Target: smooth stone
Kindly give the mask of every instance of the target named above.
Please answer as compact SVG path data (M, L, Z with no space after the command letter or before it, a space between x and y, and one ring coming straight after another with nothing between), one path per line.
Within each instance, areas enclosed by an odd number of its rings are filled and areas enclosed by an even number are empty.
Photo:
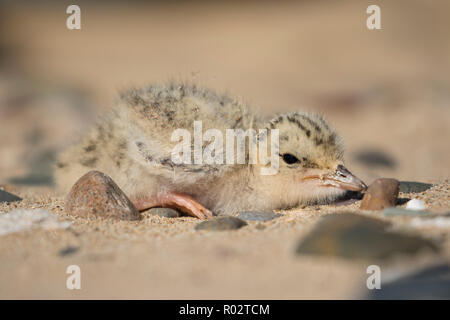
M382 151L373 149L363 150L359 151L354 154L354 159L359 162L369 167L378 167L393 168L396 166L396 162L393 157L386 153Z
M180 213L177 211L173 209L169 208L152 208L148 210L147 209L146 214L150 215L154 215L162 217L171 218L175 218L180 217Z
M429 212L424 210L412 210L401 208L395 207L391 207L383 210L382 213L387 216L391 216L402 215L406 216L411 215L420 215L429 214Z
M424 201L423 201L419 199L412 199L406 203L406 209L413 210L423 210L425 209L425 205Z
M365 210L381 210L388 207L394 207L397 201L399 190L399 182L394 179L382 178L374 181L368 188L361 202L360 209Z
M266 226L264 224L260 223L258 223L255 228L258 230L262 230L266 229Z
M44 174L31 173L26 175L18 177L13 177L9 179L8 180L9 183L17 185L37 186L42 185L52 185L53 181L53 178L49 176Z
M44 150L35 156L32 160L29 166L28 171L25 175L21 176L12 177L7 180L11 183L21 185L27 185L31 186L38 185L52 185L54 181L53 176L53 164L55 160L56 150L52 149Z
M69 246L65 248L60 250L58 254L61 256L66 256L71 255L75 253L79 250L79 247L73 246Z
M340 257L350 259L383 260L399 254L407 254L412 255L424 249L428 249L435 252L440 249L434 242L420 237L386 230L390 225L390 223L377 219L351 213L344 213L340 214L332 214L322 217L311 232L303 239L302 239L297 247L296 253L301 254Z
M98 171L90 171L80 178L73 186L66 198L65 207L68 214L87 218L98 217L125 220L137 220L141 219L141 215L130 200L110 177Z
M246 212L242 212L237 215L237 217L243 220L252 221L267 221L272 220L281 216L281 214L276 214L272 212L262 212L252 211L248 211Z
M234 217L217 217L209 220L203 221L196 225L195 230L209 230L216 231L235 230L247 225L247 224L244 220Z
M403 193L420 193L425 191L432 187L434 185L430 184L417 182L404 181L400 181L399 191Z
M425 299L450 299L450 266L447 264L443 264L431 267L430 267L407 276L400 278L388 283L381 283L381 290L372 290L367 298L371 299L381 300L398 299L406 300Z
M2 190L0 190L0 203L3 202L11 202L22 201L22 198L19 197L6 191Z

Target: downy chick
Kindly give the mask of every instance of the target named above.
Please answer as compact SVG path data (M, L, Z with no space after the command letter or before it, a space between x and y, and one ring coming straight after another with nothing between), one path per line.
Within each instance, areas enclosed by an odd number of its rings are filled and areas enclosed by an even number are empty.
M366 188L365 184L346 169L343 163L343 147L340 138L321 116L300 112L278 115L269 121L265 121L255 114L242 102L211 90L181 83L172 83L166 86L152 86L141 89L134 89L122 94L117 104L82 141L61 154L57 163L56 180L61 190L67 192L80 176L91 170L98 170L110 175L140 211L153 207L171 207L202 219L210 217L214 214L231 214L244 210L269 210L290 208L298 205L332 200L344 194L346 190L360 191ZM186 129L190 134L189 148L194 151L194 121L201 121L202 132L214 129L225 137L227 129L256 130L258 142L271 142L273 129L278 129L279 137L276 142L278 150L279 164L276 174L268 175L261 174L261 169L273 165L265 158L258 156L255 161L249 161L249 139L245 146L245 163L237 164L208 163L194 164L178 163L172 159L173 150L181 142L172 136L176 129ZM226 149L224 145L221 156L226 159ZM203 150L210 141L202 141ZM258 153L261 144L257 143Z

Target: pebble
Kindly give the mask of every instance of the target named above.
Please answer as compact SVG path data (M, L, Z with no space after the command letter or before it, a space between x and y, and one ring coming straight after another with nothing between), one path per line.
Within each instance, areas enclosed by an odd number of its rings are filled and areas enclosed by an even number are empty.
M369 149L367 150L362 150L358 152L354 155L355 160L369 167L380 167L393 168L396 166L396 162L394 158L393 158L388 154L380 150Z
M406 209L419 211L425 209L425 204L422 200L416 199L412 199L406 203Z
M40 209L17 209L0 215L0 236L13 233L37 229L49 230L62 229L66 229L70 227L72 223L67 221L60 221L57 215L51 213L46 210Z
M397 201L399 190L399 182L394 179L382 178L374 181L368 188L361 202L360 209L365 210L381 210L388 207L394 207Z
M53 164L55 160L56 150L54 149L45 149L36 153L30 160L28 167L28 171L25 175L19 176L15 176L8 179L8 182L18 185L26 185L30 186L39 185L46 185L50 186L53 182Z
M383 300L400 299L406 300L429 299L450 299L450 266L446 263L429 267L410 275L402 277L390 282L382 284L382 290L370 290L368 298L371 299Z
M242 227L247 225L247 224L244 220L234 217L217 217L199 223L196 225L195 230L209 230L216 231L233 230L238 229Z
M398 254L413 254L423 249L427 249L438 252L439 248L434 242L420 237L387 230L390 225L390 223L377 219L351 213L340 213L327 215L320 219L312 231L303 239L302 239L297 247L296 254L302 254L332 256L350 259L383 260Z
M420 210L413 210L401 208L394 207L390 207L383 210L382 213L387 216L391 216L402 215L406 216L411 215L418 215L429 214L429 212L428 211Z
M262 230L266 229L266 226L264 224L260 223L258 223L255 228L258 230Z
M60 256L66 256L71 255L75 253L79 250L79 247L75 246L69 246L65 248L60 250L58 253Z
M177 211L173 209L169 208L152 208L148 210L145 213L149 215L164 217L169 218L175 218L180 217L180 213Z
M405 193L420 193L425 191L432 187L434 185L430 184L417 182L404 181L400 181L399 191Z
M3 190L0 190L0 203L3 202L11 202L20 201L23 199L15 195L10 193Z
M272 212L262 212L252 211L248 211L246 212L242 212L237 215L237 217L243 220L252 221L267 221L272 220L281 216L281 214L276 214Z
M98 217L126 220L139 220L141 215L129 199L110 177L98 171L90 171L79 179L72 188L66 198L65 207L68 214L87 218Z

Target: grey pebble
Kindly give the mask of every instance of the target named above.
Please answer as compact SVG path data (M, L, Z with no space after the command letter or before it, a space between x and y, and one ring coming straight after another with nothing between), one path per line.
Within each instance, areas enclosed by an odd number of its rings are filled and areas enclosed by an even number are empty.
M272 220L281 216L281 214L276 214L272 212L262 212L252 211L248 211L246 212L242 212L237 215L237 217L244 220L253 221L267 221Z
M0 203L3 202L11 202L20 201L23 199L15 195L10 193L3 190L0 190Z
M383 284L382 290L372 290L367 298L377 300L400 299L406 300L425 299L450 299L450 266L447 264L442 264L440 265L432 266L411 275L405 276L388 283Z
M425 215L430 213L430 212L423 210L412 210L401 208L395 207L391 207L383 210L382 213L387 216L395 216L397 215L410 216Z
M391 224L382 220L351 213L342 213L340 214L331 214L321 218L314 228L299 244L296 251L297 254L301 254L331 256L353 259L380 260L386 259L399 254L414 254L424 249L428 249L435 252L439 251L438 245L432 241L421 237L387 230Z
M60 250L58 253L60 256L65 256L73 254L79 250L79 247L73 246L69 246L65 248Z
M173 209L169 208L152 208L146 211L146 214L151 215L169 218L176 218L180 216L180 213L177 211Z
M405 193L418 193L423 192L434 186L431 184L416 182L406 181L401 181L399 187L399 191Z
M217 217L201 222L195 226L195 230L209 230L216 231L233 230L238 229L242 227L247 225L247 224L244 220L234 217Z
M377 167L394 168L396 165L396 161L392 156L381 150L371 149L364 149L366 150L361 150L355 153L353 156L355 160L368 167Z
M56 150L52 149L46 149L41 151L35 156L31 159L31 163L29 164L28 173L22 176L17 176L9 178L8 181L14 184L23 185L52 185L53 181L53 164L55 160L56 154Z

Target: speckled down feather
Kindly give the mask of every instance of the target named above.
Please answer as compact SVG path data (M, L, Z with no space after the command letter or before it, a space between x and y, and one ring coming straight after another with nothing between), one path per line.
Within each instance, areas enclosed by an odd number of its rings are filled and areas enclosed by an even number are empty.
M267 122L256 114L243 102L223 94L219 94L209 89L181 83L172 83L165 86L151 86L141 89L133 89L123 93L115 107L99 121L98 125L79 142L60 155L56 170L57 183L62 191L67 192L76 180L90 170L99 170L112 177L131 199L167 192L176 192L188 194L216 213L230 214L243 210L267 210L288 208L299 204L330 200L344 192L335 188L320 188L312 181L302 181L302 177L313 174L319 175L333 170L343 161L343 150L341 140L337 134L321 116L303 112L277 115ZM193 135L193 121L202 121L203 132L209 129L216 129L225 134L225 129L278 129L280 156L288 153L298 159L298 163L290 164L281 161L277 175L260 175L258 169L267 164L206 164L176 165L171 158L171 153L177 142L171 140L172 133L179 128L187 129Z

